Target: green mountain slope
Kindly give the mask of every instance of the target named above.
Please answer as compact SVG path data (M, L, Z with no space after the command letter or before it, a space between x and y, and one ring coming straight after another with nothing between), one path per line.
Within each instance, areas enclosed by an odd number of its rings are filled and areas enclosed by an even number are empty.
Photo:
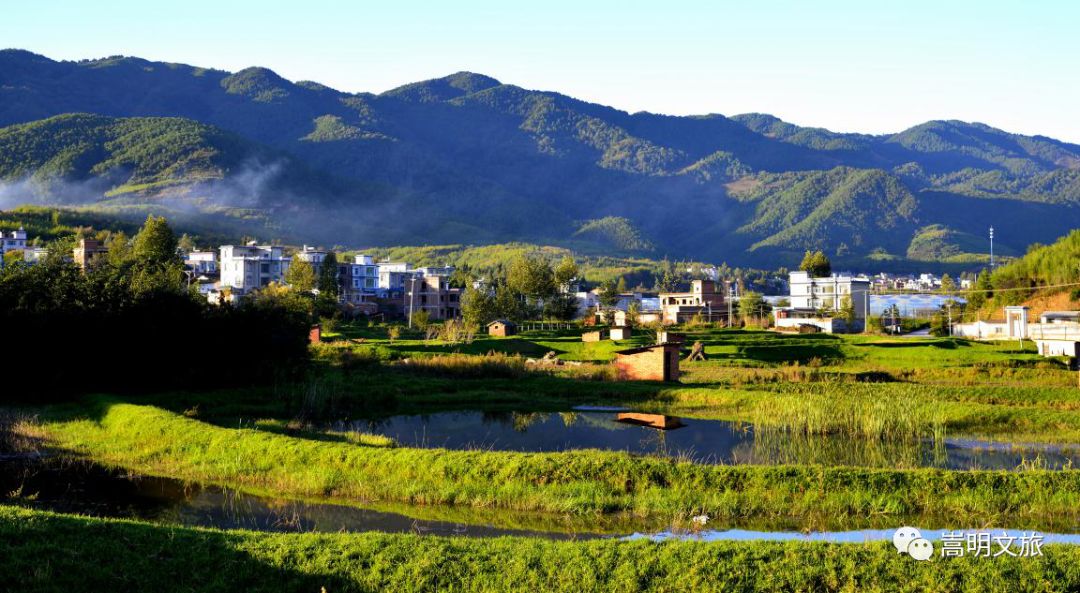
M238 182L249 204L270 205L280 227L328 244L478 243L514 240L568 244L587 241L612 249L611 232L579 234L577 221L623 219L661 255L771 266L795 264L802 249L819 248L859 260L883 250L902 260L923 228L938 224L964 236L982 236L990 223L1001 230L1001 247L1019 252L1030 242L1051 240L1080 224L1080 146L1045 138L1012 134L981 124L937 120L891 135L847 134L797 126L764 114L679 117L621 111L552 92L529 90L469 71L406 85L380 94L343 92L312 82L291 82L264 68L248 68L235 73L121 56L76 62L59 62L21 50L0 50L0 124L11 139L0 147L0 175L9 180L62 179L80 184L76 202L157 200L162 193L190 195L199 184ZM271 159L289 174L287 181L255 184L248 162ZM912 256L951 257L942 249L917 247ZM98 124L74 113L137 120ZM83 118L59 130L56 116Z

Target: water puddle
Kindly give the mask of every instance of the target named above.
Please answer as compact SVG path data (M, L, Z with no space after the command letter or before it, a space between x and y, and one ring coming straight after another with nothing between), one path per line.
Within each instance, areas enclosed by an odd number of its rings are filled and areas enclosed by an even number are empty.
M847 543L852 544L880 541L891 541L896 530L897 529L875 529L844 531L788 532L775 532L734 529L728 530L676 531L664 531L656 533L637 533L620 539L629 541L644 540L661 542L670 540L715 542L720 541L754 541ZM987 533L993 536L1002 536L1017 541L1022 537L1035 533L1042 537L1042 544L1059 544L1080 545L1080 534L1045 533L1032 530L973 528L969 529L941 530L920 529L921 536L933 542L942 541L943 536L958 533Z
M1015 447L973 440L958 440L887 443L833 436L803 436L772 430L760 430L746 423L633 413L622 408L581 408L559 413L534 413L457 411L369 420L342 421L332 424L331 429L368 432L391 437L401 445L415 447L540 452L594 449L690 458L700 462L731 464L812 464L868 467L1012 470L1033 465L1048 469L1080 467L1080 449L1059 447Z

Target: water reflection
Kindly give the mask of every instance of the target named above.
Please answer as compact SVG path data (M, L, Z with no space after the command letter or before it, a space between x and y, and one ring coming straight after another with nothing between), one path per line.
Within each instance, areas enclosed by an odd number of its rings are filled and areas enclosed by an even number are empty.
M528 413L463 411L411 416L396 416L375 421L361 420L334 423L331 429L373 432L394 438L400 445L439 448L544 452L583 449L598 449L690 458L701 462L732 464L815 464L839 466L906 468L929 467L948 469L991 469L1010 470L1033 467L1060 469L1080 465L1080 450L1073 448L1026 446L1000 446L973 440L877 441L838 436L802 435L736 422L679 418L669 416L613 411L573 410L559 413Z

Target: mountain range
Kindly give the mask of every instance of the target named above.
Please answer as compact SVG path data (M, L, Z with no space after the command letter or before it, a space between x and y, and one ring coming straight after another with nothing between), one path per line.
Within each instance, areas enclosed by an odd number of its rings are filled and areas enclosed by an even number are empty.
M1031 242L1049 242L1080 224L1080 146L1044 137L1013 134L979 123L931 121L892 135L850 134L797 126L767 114L678 116L626 112L551 92L529 90L466 71L376 94L342 92L314 82L291 82L262 67L230 72L121 56L84 61L56 61L24 50L2 50L0 62L0 207L21 203L55 203L124 212L156 208L197 217L230 218L306 241L355 246L522 241L768 267L793 266L807 249L822 249L840 262L882 268L919 262L969 263L975 268L986 258L988 226L996 227L995 253L1019 256Z

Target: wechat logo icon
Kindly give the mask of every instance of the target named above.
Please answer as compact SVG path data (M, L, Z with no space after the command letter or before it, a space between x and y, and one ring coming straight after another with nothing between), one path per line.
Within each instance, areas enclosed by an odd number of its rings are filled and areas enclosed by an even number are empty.
M916 560L921 561L926 561L930 559L933 554L933 546L931 542L923 537L920 531L913 527L905 526L898 529L893 536L893 543L899 554L907 554Z

